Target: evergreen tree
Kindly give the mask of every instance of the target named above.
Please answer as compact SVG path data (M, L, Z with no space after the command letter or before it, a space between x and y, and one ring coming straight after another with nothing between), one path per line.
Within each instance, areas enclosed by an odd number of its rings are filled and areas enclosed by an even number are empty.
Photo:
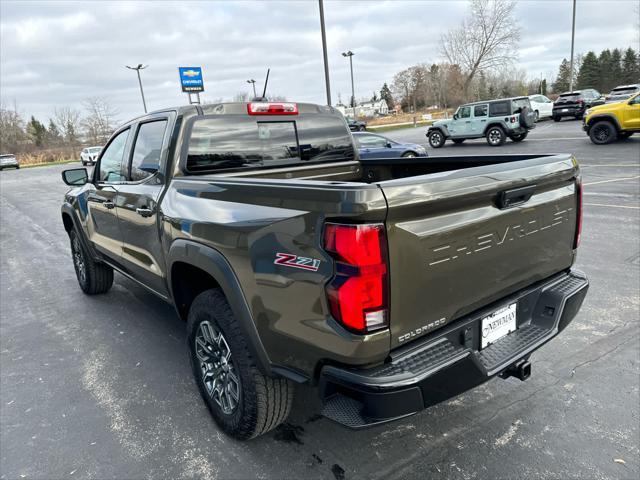
M36 147L43 147L47 131L46 127L32 116L30 120L27 125L27 134Z
M47 143L52 144L58 144L61 139L61 135L59 130L53 119L50 119L49 124L47 128L47 133L46 135L47 139Z
M602 78L603 71L601 70L599 61L594 52L590 51L584 56L578 75L577 88L581 89L588 88L599 88L603 77Z
M559 93L565 92L569 89L570 83L570 63L564 57L560 65L558 75L554 84L553 85L554 92Z
M612 88L612 84L616 81L611 75L612 56L610 50L606 49L601 52L598 60L599 82L596 83L590 86L600 91L608 91Z
M387 105L390 110L394 108L395 104L391 91L388 86L386 82L385 82L382 87L380 91L380 98L385 100L387 104Z
M622 77L621 84L629 84L636 83L640 82L640 57L632 48L628 48L625 52L622 62Z
M617 48L612 51L611 55L611 59L610 74L612 80L612 84L604 91L608 91L613 88L619 85L622 79L622 53L620 49Z

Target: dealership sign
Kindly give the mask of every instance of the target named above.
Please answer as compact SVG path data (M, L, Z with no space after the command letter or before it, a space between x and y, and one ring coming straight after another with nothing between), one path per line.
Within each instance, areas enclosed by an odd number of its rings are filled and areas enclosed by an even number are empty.
M179 67L179 72L180 80L183 92L190 93L195 93L204 91L204 86L201 67Z

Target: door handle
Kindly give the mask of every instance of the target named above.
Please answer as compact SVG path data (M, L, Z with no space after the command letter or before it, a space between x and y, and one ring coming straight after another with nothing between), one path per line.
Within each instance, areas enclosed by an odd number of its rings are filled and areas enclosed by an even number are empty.
M499 192L497 199L497 204L498 208L503 209L523 204L529 200L535 191L536 184L527 186L510 190Z
M136 213L142 216L143 217L150 217L152 214L153 216L153 210L152 210L148 208L144 207L142 208L136 208Z
M107 201L102 202L102 204L105 208L110 209L116 208L115 207L115 203L107 200Z

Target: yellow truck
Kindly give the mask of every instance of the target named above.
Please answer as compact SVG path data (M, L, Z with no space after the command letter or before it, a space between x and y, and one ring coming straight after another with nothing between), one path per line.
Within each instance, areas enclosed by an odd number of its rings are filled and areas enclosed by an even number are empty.
M583 120L583 128L587 133L593 143L599 145L611 143L619 139L626 139L634 133L640 132L640 92L629 98L619 102L605 104L589 108L585 113Z

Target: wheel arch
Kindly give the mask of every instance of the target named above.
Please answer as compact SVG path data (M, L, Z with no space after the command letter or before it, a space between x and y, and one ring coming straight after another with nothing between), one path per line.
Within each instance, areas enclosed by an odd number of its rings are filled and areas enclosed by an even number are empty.
M483 132L483 135L487 136L486 135L489 129L496 126L500 128L505 134L506 136L507 132L507 129L503 126L501 122L492 122L494 123L489 123L485 128Z
M601 121L608 121L613 124L617 131L619 132L622 130L617 118L613 115L609 114L599 114L601 115L596 115L590 118L586 125L591 128L596 122Z
M232 267L226 259L218 250L196 242L182 239L178 239L172 243L167 256L167 282L174 305L180 318L186 321L190 305L194 298L201 292L211 288L220 288L228 301L235 318L244 335L252 355L260 371L265 374L271 374L272 370L268 355L261 340L251 312L238 279Z
M446 127L441 126L437 126L435 127L430 127L427 133L428 137L432 132L437 131L441 133L445 138L445 139L450 137L448 130Z

